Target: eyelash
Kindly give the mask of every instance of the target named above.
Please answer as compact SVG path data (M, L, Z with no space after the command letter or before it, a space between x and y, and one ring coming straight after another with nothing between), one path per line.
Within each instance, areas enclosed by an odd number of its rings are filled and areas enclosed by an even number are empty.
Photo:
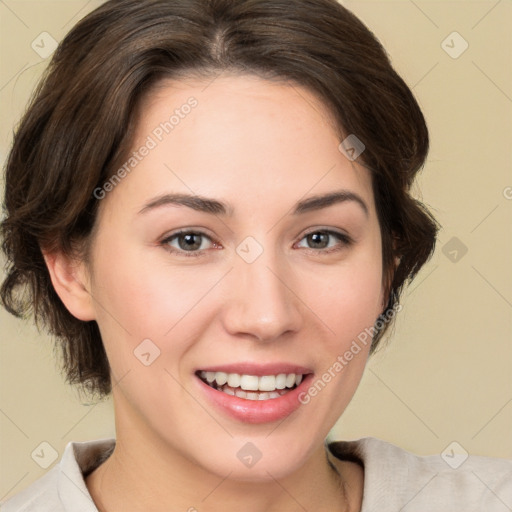
M311 251L317 254L325 255L340 251L340 250L351 245L353 241L350 237L342 233L336 231L325 229L326 230L317 229L304 234L300 241L310 235L319 233L331 235L337 238L342 243L341 246L327 249L322 249L306 248L307 251ZM161 241L161 245L169 252L180 256L191 257L199 257L204 256L204 250L200 251L188 251L171 249L168 244L174 239L186 234L197 235L211 239L207 234L199 231L189 230L182 230L170 235Z

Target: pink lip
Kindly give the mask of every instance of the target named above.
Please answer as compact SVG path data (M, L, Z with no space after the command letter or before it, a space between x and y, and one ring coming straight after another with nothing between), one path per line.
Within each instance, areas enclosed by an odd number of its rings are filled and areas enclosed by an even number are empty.
M222 412L239 421L252 424L258 424L282 420L298 409L302 404L298 397L308 389L315 374L311 373L304 377L300 385L278 398L263 400L252 400L236 397L215 389L204 382L197 375L196 381L201 393L204 393L208 401ZM270 366L260 367L260 371L264 367L264 373L269 371ZM232 370L230 366L224 366L220 368L230 368L230 373L239 373ZM296 373L293 371L287 371L281 373ZM210 370L211 371L224 371L224 369L220 370ZM240 369L239 364L235 368ZM254 371L254 364L251 370ZM245 373L250 374L254 375L254 373ZM283 368L282 364L279 368Z
M291 374L291 373L304 375L313 373L313 370L305 367L287 363L278 363L258 364L251 362L240 362L242 363L237 363L198 368L196 371L217 372L233 373L257 376L287 374Z

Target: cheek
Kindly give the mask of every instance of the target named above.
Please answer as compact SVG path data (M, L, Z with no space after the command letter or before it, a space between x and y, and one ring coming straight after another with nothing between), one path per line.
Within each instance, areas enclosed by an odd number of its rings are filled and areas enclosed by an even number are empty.
M382 310L382 271L381 262L374 252L370 250L337 267L333 267L330 272L320 273L314 279L316 294L309 293L313 311L322 319L329 328L335 345L339 348L359 335L366 328L372 326Z
M123 243L110 240L110 244L104 244L102 250L98 252L93 289L98 322L112 368L124 372L138 363L134 358L134 351L145 340L149 338L164 355L169 354L168 360L176 360L187 348L204 327L201 323L208 300L204 300L223 274L223 269L206 269L202 272L191 266L183 267L167 265L161 255L153 253L155 257L148 257L148 249L132 250L122 249ZM124 254L123 258L108 258L109 254Z
M333 269L333 273L323 275L322 279L316 277L314 283L324 291L316 294L309 294L311 309L321 320L324 336L319 335L316 359L316 366L319 370L306 393L301 400L308 408L310 404L321 419L331 426L340 417L355 393L363 374L371 344L373 326L381 310L380 306L382 269L374 256L370 259L362 259L355 263L342 268Z

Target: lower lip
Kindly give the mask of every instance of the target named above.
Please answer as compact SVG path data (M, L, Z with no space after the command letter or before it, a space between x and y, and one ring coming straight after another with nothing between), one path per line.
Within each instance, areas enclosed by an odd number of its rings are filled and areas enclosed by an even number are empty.
M249 400L230 395L221 391L217 390L203 382L199 377L195 376L199 384L200 389L204 392L208 400L212 402L219 409L234 419L247 423L256 424L277 421L285 418L295 411L302 405L299 399L299 395L309 387L309 384L313 377L313 374L308 374L296 388L277 398L264 400Z

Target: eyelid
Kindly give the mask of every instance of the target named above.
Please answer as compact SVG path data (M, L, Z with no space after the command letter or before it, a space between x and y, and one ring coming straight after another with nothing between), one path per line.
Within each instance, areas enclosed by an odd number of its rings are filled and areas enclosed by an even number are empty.
M316 233L319 232L331 234L336 235L343 238L353 242L354 240L349 234L341 230L339 230L329 227L316 227L303 233L302 237L300 240L306 236L310 234Z
M214 238L203 228L199 228L190 227L186 228L182 228L175 231L168 232L161 237L161 242L164 242L177 236L183 234L194 234L201 235L207 237L211 239Z

